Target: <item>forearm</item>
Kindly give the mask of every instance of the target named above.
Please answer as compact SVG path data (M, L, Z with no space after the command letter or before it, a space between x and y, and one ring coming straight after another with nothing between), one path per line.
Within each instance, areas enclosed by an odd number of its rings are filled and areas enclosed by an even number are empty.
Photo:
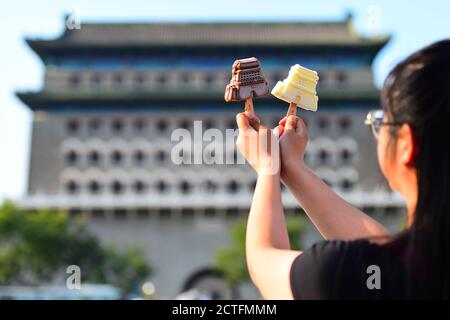
M322 235L327 239L333 239L348 240L368 237L389 235L389 231L380 224L370 217L352 206L339 196L318 177L305 165L301 165L300 168L283 173L283 182L289 189L305 211Z
M280 179L279 174L273 175L259 175L257 181L247 225L246 241L247 253L253 249L264 248L290 249L290 246L281 198Z

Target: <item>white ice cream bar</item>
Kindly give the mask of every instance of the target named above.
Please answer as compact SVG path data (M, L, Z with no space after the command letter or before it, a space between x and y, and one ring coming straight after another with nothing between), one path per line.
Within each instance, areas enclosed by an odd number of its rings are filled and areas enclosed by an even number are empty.
M289 103L295 103L297 106L307 110L317 111L318 102L318 98L316 94L316 86L319 79L317 72L303 67L297 64L292 66L286 79L277 83L271 92L275 96L280 99Z

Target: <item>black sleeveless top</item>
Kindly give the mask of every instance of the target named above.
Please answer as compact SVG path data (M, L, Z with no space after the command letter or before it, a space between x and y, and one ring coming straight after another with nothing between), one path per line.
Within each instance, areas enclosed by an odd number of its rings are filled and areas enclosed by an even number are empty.
M425 262L419 254L414 255L414 260L406 260L403 249L395 246L383 245L372 243L366 240L355 240L353 241L325 241L314 245L296 258L291 266L290 277L291 288L295 299L414 299L439 298L439 293L432 283L442 283L442 281L430 281L430 276L433 271ZM405 267L412 262L414 268Z

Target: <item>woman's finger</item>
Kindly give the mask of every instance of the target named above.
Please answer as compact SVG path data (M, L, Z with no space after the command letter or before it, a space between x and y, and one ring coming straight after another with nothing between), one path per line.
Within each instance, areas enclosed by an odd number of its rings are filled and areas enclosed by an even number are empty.
M280 135L280 128L281 127L277 126L273 129L273 134L278 138Z
M278 127L277 125L274 129L274 133L277 137L281 137L284 131L284 126L280 125Z
M287 118L285 128L286 131L291 130L295 130L297 126L298 117L294 116L295 115L291 115Z
M243 112L236 115L236 121L239 129L245 131L250 129L251 127L249 123L248 119L245 113Z
M249 125L257 131L259 130L260 126L260 119L255 115L257 114L251 113L245 113L247 117L249 124Z
M296 129L296 133L299 135L304 135L306 131L306 126L302 118L298 117L298 119Z

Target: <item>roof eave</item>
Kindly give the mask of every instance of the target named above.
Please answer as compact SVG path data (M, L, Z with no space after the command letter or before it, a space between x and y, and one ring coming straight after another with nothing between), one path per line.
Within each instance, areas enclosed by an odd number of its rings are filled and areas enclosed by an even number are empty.
M177 94L171 91L163 93L133 92L118 94L111 93L107 94L74 94L70 95L64 94L50 94L42 92L17 92L16 94L19 99L32 110L38 110L44 108L49 105L65 105L69 104L84 105L131 105L159 103L168 104L172 103L176 104L180 102L205 103L219 103L224 102L222 93L217 91L213 92L208 95L201 94L197 92L185 92ZM320 90L319 95L320 101L324 102L345 101L376 101L379 97L379 91L375 87L371 88L367 88L363 91L357 90ZM278 100L272 96L267 96L264 100L273 102Z
M283 48L287 47L292 48L309 48L307 49L332 47L339 48L362 48L373 49L376 53L390 41L391 35L374 39L363 39L359 41L345 42L328 42L294 43L290 42L278 43L234 43L230 42L188 43L168 43L164 42L147 44L137 43L74 43L56 40L41 40L27 39L25 40L29 47L42 59L54 50L77 49L81 50L86 49L92 50L105 48L110 49L149 49L161 47L168 48L172 47L175 48L183 47L190 48L194 47L215 48L233 47L274 48Z

